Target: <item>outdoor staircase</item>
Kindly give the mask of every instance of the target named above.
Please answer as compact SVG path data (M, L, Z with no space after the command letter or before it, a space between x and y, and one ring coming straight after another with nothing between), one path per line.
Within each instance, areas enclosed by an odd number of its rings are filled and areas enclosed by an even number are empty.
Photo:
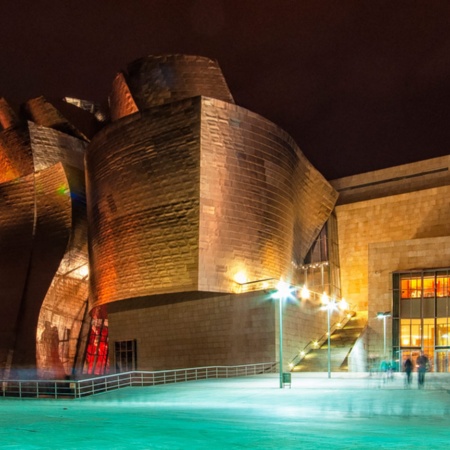
M337 329L331 334L330 342L331 356L331 372L348 372L348 356L357 340L367 323L367 313L356 313L347 323L343 328ZM326 372L328 369L328 340L326 339L319 348L313 349L305 355L303 359L291 370L294 372Z

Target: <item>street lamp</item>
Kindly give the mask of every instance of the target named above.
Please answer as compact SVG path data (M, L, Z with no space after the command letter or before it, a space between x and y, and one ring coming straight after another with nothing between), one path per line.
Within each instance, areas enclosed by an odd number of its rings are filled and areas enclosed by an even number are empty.
M387 312L378 312L377 314L377 318L379 319L383 319L383 335L384 341L383 339L384 344L384 348L383 357L386 358L386 353L387 349L386 344L386 319L391 316L391 312L389 311L385 311Z
M283 303L286 298L290 296L291 292L291 288L289 284L284 282L285 281L280 280L277 285L277 291L271 297L279 299L279 368L280 384L280 388L283 388Z
M334 299L332 301L324 291L321 299L323 307L321 308L326 309L327 313L327 348L328 356L327 354L328 372L328 378L332 377L331 376L331 348L330 343L331 345L330 338L331 340L330 320L331 312L335 309L336 305Z
M348 304L343 298L338 304L334 298L330 299L328 295L324 292L321 298L322 305L322 309L326 309L327 313L327 350L328 356L327 354L328 372L328 378L331 378L331 330L330 321L331 313L338 308L344 309L348 309Z

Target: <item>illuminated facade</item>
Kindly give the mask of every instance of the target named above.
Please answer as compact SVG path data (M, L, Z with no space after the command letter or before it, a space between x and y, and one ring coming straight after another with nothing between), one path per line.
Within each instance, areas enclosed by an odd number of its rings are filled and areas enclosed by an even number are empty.
M280 278L297 287L293 302L284 305L283 347L286 368L309 345L325 335L328 315L320 309L320 293L346 298L352 310L367 318L368 325L349 356L349 370L367 370L369 362L389 358L400 361L423 350L433 359L435 370L449 371L449 343L450 211L446 202L450 193L449 156L328 182L309 162L290 136L270 121L235 104L217 62L202 57L171 55L143 58L132 63L113 80L108 112L89 102L68 97L62 102L50 102L41 97L27 102L18 115L2 99L0 105L0 300L3 310L0 320L0 367L3 377L28 375L52 378L138 369L147 370L278 361L278 309L271 295ZM315 294L307 300L300 298L300 288L306 284ZM377 313L388 313L386 335ZM333 312L333 322L340 320Z
M60 107L74 119L74 123L68 120L55 105L40 97L29 101L23 107L19 117L2 98L0 105L0 300L1 308L0 370L3 376L36 376L36 368L40 376L60 377L71 373L77 358L83 322L87 311L88 287L87 229L83 154L89 139L82 127L77 127L80 117L76 107L74 112L67 103Z
M450 258L450 210L447 199L450 193L450 158L446 156L345 178L331 182L340 194L335 211L339 227L339 244L342 294L360 310L368 312L368 327L363 337L365 352L356 356L361 360L375 361L383 357L391 358L400 364L409 356L416 357L421 350L427 353L433 363L433 370L449 372L449 356L448 325L450 314L448 306L448 270ZM378 312L389 312L385 337L382 320L377 319ZM387 342L387 355L383 355L383 340Z
M89 222L90 226L91 298L93 307L107 306L110 341L137 347L136 368L145 369L222 364L241 364L276 359L274 311L264 291L281 278L293 280L294 264L302 261L331 213L337 196L333 188L306 159L289 135L266 119L235 104L217 64L206 58L175 55L144 58L133 63L115 79L110 101L112 122L96 135L88 147L86 161ZM122 357L111 355L115 365L123 371Z

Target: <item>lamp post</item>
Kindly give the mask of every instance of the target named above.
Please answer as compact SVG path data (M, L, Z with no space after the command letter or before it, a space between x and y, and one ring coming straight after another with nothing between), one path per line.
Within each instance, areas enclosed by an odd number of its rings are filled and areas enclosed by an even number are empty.
M331 378L331 333L330 318L332 310L335 309L336 304L334 300L335 299L331 300L325 292L322 295L322 301L323 307L327 312L327 352L328 378Z
M278 298L279 302L279 370L280 384L280 388L283 388L283 303L284 299L288 297L291 294L290 285L282 281L277 284L277 290L273 297Z
M337 303L333 297L331 300L325 292L321 296L322 308L327 310L327 356L328 374L328 378L331 378L331 315L332 311L337 309L338 307L343 310L348 309L348 304L345 299L341 299L341 301Z
M383 340L384 344L383 349L384 349L383 353L383 357L386 358L387 345L386 326L386 319L391 316L391 312L389 311L385 311L387 312L378 312L377 314L377 318L379 319L383 319Z

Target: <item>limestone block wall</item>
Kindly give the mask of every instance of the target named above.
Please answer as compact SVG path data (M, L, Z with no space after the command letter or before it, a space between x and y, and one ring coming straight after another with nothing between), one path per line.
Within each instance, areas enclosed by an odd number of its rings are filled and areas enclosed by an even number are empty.
M450 184L450 156L443 156L422 161L370 172L350 176L331 181L331 184L339 193L338 205L357 202L382 197L387 197L398 194L431 188Z
M115 371L114 352L114 342L136 340L138 370L154 370L211 365L234 365L278 361L279 357L279 311L278 300L271 299L271 292L259 291L242 294L228 294L212 296L207 294L185 293L177 295L152 297L151 303L145 298L116 302L108 306L111 367L111 371ZM303 304L296 301L286 303L283 312L283 361L285 370L288 370L288 364L310 341L318 339L325 334L327 329L326 315L315 303ZM333 316L332 322L338 319Z
M382 354L384 339L383 320L377 319L376 315L378 311L393 311L392 298L392 273L396 271L402 271L415 268L430 269L449 266L450 256L450 236L430 238L412 239L403 241L371 243L368 248L368 313L370 334L368 343L369 353L374 356ZM391 348L392 338L392 322L389 317L386 328L387 348Z
M413 192L337 206L336 210L339 232L339 241L342 294L351 305L356 305L359 310L367 310L369 298L369 246L376 243L400 241L436 237L450 236L450 208L448 202L450 191L450 186L443 186ZM428 254L428 250L424 247L422 256ZM423 266L419 264L418 266L404 267L406 269ZM386 266L392 265L386 260ZM395 255L396 259L401 255Z
M277 332L275 303L269 298L270 294L255 294L204 296L186 293L175 299L173 295L169 297L153 298L150 304L146 299L117 302L108 306L111 371L114 372L114 342L137 339L137 365L139 370L157 370L177 368L258 363L276 361L275 333Z
M327 333L327 312L320 310L320 303L319 299L306 300L287 302L284 310L283 323L284 327L283 340L283 350L284 362L287 369L287 364L297 355L311 342L317 341ZM340 320L341 316L340 312L337 311L332 313L330 320L331 325ZM277 335L277 346L278 344L278 333Z

